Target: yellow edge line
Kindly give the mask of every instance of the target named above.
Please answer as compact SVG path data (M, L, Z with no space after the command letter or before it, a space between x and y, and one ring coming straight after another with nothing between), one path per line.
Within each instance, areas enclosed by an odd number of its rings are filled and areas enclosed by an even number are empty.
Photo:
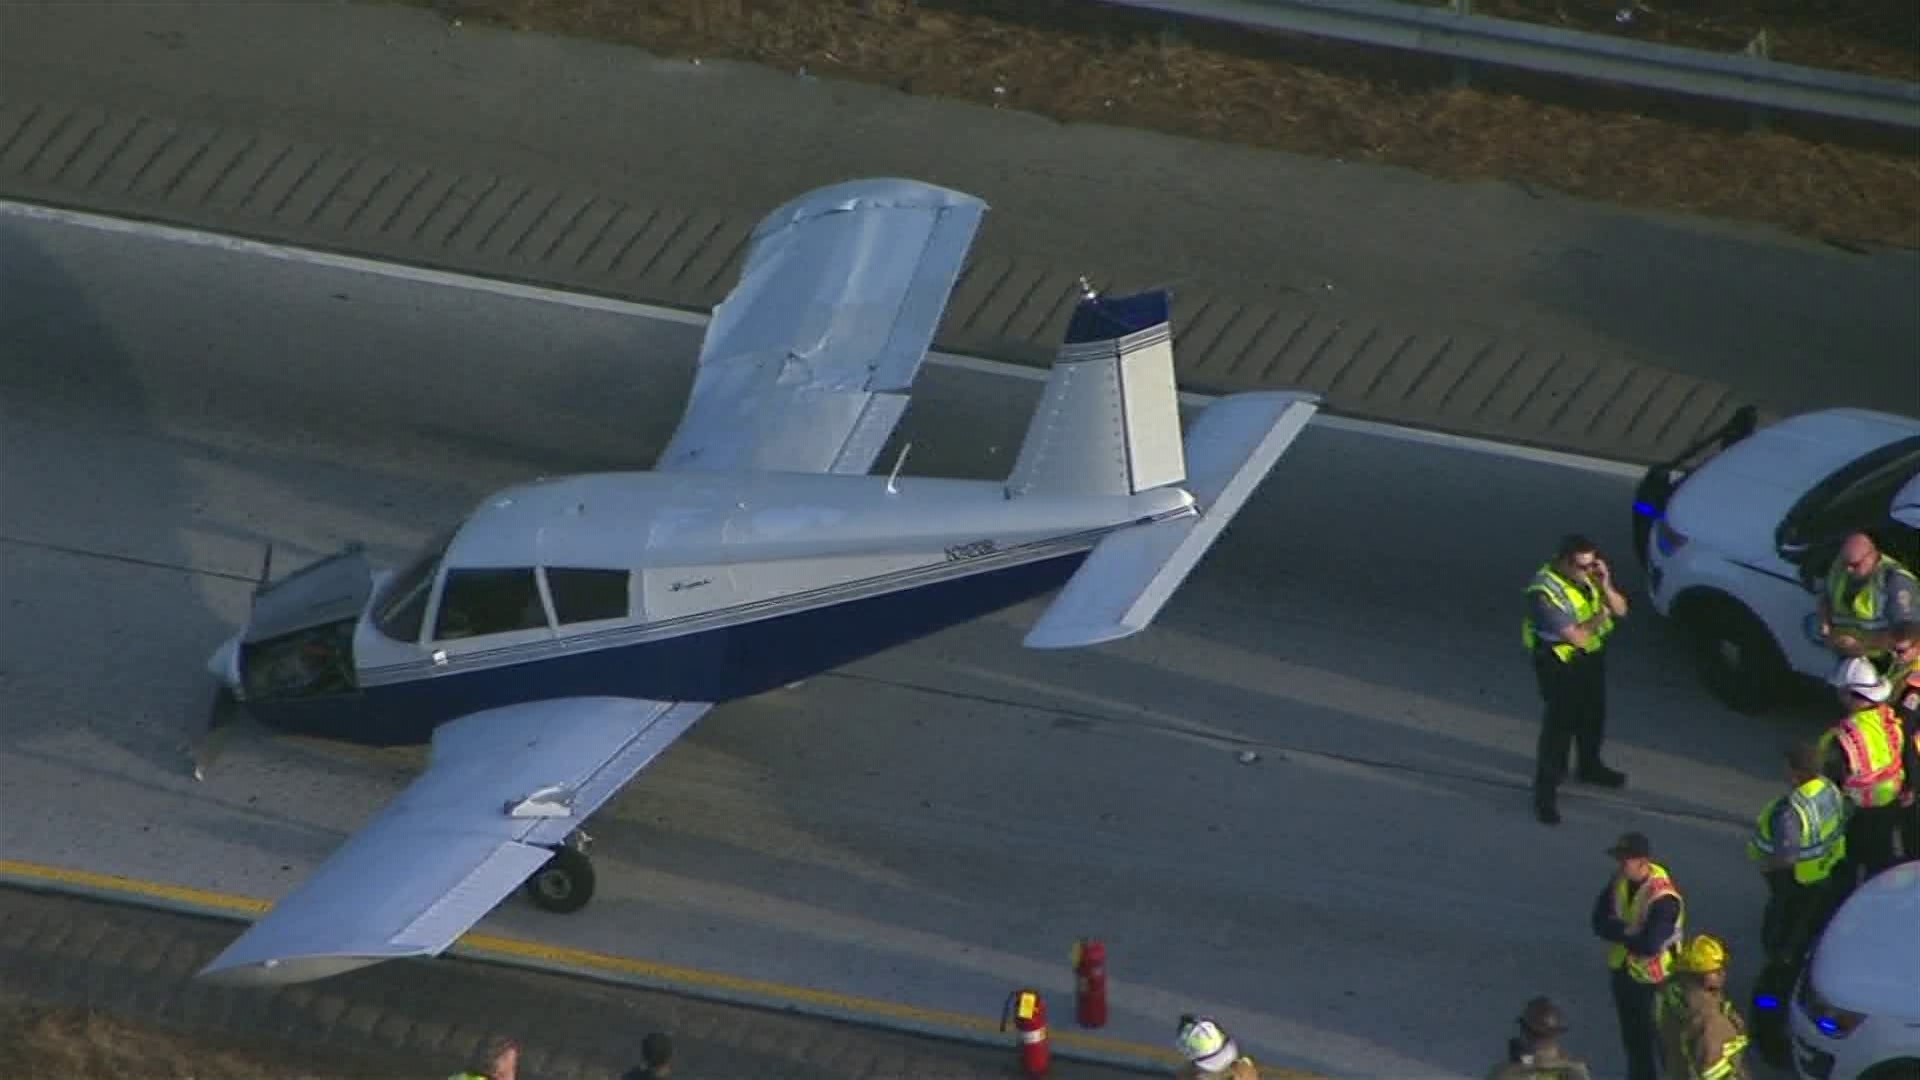
M453 946L461 952L508 957L633 976L666 983L755 995L791 1003L993 1035L1000 1031L999 1020L735 976L480 933L468 933ZM0 875L201 906L231 913L257 916L265 913L272 905L255 899L115 875L0 859ZM1184 1059L1170 1049L1056 1029L1050 1033L1052 1042L1091 1051L1178 1065Z

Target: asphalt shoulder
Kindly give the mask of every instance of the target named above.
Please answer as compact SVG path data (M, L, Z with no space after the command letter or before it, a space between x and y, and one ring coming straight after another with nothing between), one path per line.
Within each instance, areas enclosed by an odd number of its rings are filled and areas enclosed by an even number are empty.
M168 1031L245 1039L258 1046L279 1046L290 1061L312 1060L335 1080L369 1080L451 1074L491 1034L507 1034L523 1043L522 1075L530 1080L613 1080L638 1063L640 1043L649 1031L666 1031L675 1041L676 1075L692 1080L983 1080L1014 1075L1015 1052L888 1032L832 1021L703 1001L478 962L450 959L392 962L332 979L273 991L211 986L190 978L230 940L233 925L224 921L13 887L0 887L0 997L52 1006L79 1006ZM1068 1080L1117 1080L1142 1073L1056 1059L1052 1075Z
M1665 458L1751 401L1770 414L1838 403L1892 406L1920 341L1920 257L1851 253L1758 230L1598 206L1505 184L1454 184L1381 168L1028 115L745 65L662 59L630 47L454 24L426 10L353 3L260 9L191 3L178 5L19 5L0 44L0 195L697 310L707 309L729 289L754 221L801 190L859 175L908 175L983 195L993 208L947 311L938 344L951 351L1039 365L1051 362L1083 274L1110 293L1157 284L1174 289L1177 366L1183 386L1206 393L1282 387L1315 390L1343 414L1640 462Z

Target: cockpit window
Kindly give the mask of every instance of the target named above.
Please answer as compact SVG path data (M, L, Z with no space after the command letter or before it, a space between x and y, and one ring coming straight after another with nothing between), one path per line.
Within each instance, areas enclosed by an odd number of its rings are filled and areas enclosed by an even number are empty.
M375 623L382 634L393 640L412 643L419 640L434 579L447 546L451 541L453 533L450 529L436 537L419 557L391 580L381 600Z
M561 624L625 618L630 614L630 571L621 570L549 567L544 570L557 621Z
M444 640L548 627L549 623L537 588L533 568L450 570L447 574L435 627L435 639Z

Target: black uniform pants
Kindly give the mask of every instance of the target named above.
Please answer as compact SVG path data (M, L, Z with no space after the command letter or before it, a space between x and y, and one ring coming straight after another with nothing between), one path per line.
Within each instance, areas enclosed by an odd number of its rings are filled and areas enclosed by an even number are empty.
M1894 840L1901 830L1900 809L1897 803L1871 808L1855 807L1846 824L1847 866L1844 871L1849 881L1855 881L1854 868L1864 868L1865 873L1859 880L1870 878L1895 863Z
M1843 866L1818 883L1802 884L1795 879L1791 870L1767 871L1765 876L1769 889L1769 897L1763 916L1761 942L1769 960L1785 965L1797 965L1824 928L1836 906L1835 899L1841 894L1844 871Z
M1544 645L1533 652L1533 664L1544 708L1537 750L1535 789L1536 800L1550 803L1559 783L1567 776L1569 746L1577 746L1578 773L1600 768L1605 721L1604 653L1575 652L1569 660L1562 662Z
M1657 1030L1655 1020L1655 1005L1660 986L1637 981L1624 968L1612 971L1612 993L1628 1065L1627 1080L1657 1080Z

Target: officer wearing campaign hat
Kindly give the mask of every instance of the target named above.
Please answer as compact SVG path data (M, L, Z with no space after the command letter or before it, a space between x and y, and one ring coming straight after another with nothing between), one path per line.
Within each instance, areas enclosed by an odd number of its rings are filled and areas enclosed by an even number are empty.
M1561 1046L1560 1039L1568 1029L1561 1010L1550 998L1542 996L1529 1001L1517 1021L1521 1035L1509 1040L1507 1059L1489 1070L1488 1080L1591 1080L1590 1071L1584 1063L1569 1056Z
M1670 974L1684 930L1684 899L1666 869L1652 860L1649 839L1644 834L1632 832L1623 835L1608 851L1620 868L1597 897L1591 916L1593 933L1610 944L1607 956L1612 994L1628 1065L1627 1080L1655 1080L1657 1064L1655 1009L1657 993Z

